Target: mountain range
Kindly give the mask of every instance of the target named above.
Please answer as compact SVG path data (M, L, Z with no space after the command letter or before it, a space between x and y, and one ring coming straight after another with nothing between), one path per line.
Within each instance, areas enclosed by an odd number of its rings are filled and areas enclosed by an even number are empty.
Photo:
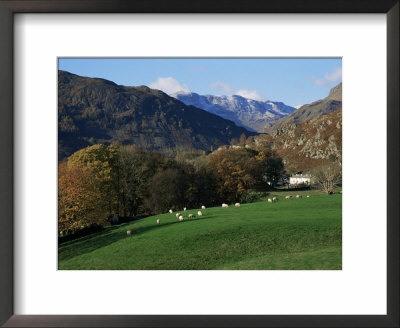
M58 75L58 152L60 160L68 156L77 150L96 143L109 144L115 142L123 144L134 144L148 150L155 150L172 156L179 151L201 150L209 151L229 143L243 135L247 137L255 134L242 127L238 127L235 123L193 106L189 106L174 98L160 91L143 86L134 87L118 85L105 79L84 77L59 70Z
M267 134L261 134L249 138L246 147L260 147L273 149L284 161L286 169L290 171L310 171L317 166L333 162L341 162L342 156L342 82L330 90L329 95L325 98L303 106L291 114L281 119L274 122L268 123Z
M290 114L297 109L281 102L267 101L259 101L250 99L237 95L225 96L205 95L201 95L191 92L180 92L170 95L188 105L192 105L236 123L237 125L245 128L250 131L258 132L262 131L268 122L277 120Z
M265 127L260 131L262 132L271 133L275 131L285 124L289 124L291 123L298 124L321 115L327 114L342 108L342 83L339 84L331 89L328 96L322 100L318 100L310 104L304 105L287 116L275 121L267 123Z
M195 150L212 151L222 146L241 143L247 139L246 147L265 147L273 149L283 158L287 168L295 170L307 170L326 161L341 160L342 104L342 83L331 89L327 97L296 109L279 102L257 101L238 96L202 96L194 93L176 94L172 97L161 91L142 86L135 87L118 85L108 80L78 76L64 71L58 71L58 122L59 160L63 159L77 150L97 143L108 144L115 142L126 145L135 144L144 149L158 151L168 156L175 156L178 152ZM259 134L248 130L268 132ZM266 120L270 121L265 125Z

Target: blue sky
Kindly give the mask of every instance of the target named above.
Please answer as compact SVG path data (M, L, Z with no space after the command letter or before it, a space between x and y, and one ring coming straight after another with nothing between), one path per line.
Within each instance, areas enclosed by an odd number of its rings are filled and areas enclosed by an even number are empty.
M327 96L331 88L341 82L342 76L342 62L340 58L244 58L209 58L68 58L59 58L59 69L79 75L90 77L100 77L122 85L131 86L146 85L153 88L161 90L169 94L180 91L191 91L199 94L228 95L237 94L257 100L265 100L280 101L292 106L307 104Z

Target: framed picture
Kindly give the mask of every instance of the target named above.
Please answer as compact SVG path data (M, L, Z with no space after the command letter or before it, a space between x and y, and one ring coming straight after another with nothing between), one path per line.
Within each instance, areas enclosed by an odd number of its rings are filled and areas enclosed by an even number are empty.
M258 2L247 1L187 3L180 1L100 1L82 2L58 1L5 1L0 1L1 120L0 197L1 218L0 223L0 323L5 326L137 327L142 326L207 326L326 327L330 326L379 327L399 327L398 253L399 249L398 221L399 171L399 1L313 1L305 3L297 0ZM340 261L330 266L311 265L290 270L283 266L274 271L260 266L214 269L205 265L187 271L187 265L168 267L147 266L133 267L127 259L124 267L108 266L107 261L96 267L94 256L86 263L72 261L66 256L60 258L59 238L69 239L73 227L57 228L57 164L60 148L69 157L75 150L68 146L69 139L60 147L56 106L65 100L56 96L68 87L63 81L81 78L64 71L73 72L74 58L81 58L80 67L90 66L95 56L103 69L115 70L115 66L107 67L109 58L137 58L132 72L156 70L162 76L156 61L176 61L179 68L187 58L215 60L214 70L222 76L227 57L237 61L231 67L243 82L247 76L238 69L242 59L275 60L274 65L290 66L289 60L331 58L340 67L325 74L307 73L315 85L324 86L341 81L343 68L343 251L340 243ZM257 91L224 84L222 80L213 82L215 88L261 102L265 100ZM171 95L177 91L188 91L182 81L171 81L180 88L171 90L165 87L166 79L153 80L150 86ZM188 72L193 76L206 70L199 60ZM155 231L170 219L167 213L154 223ZM162 213L167 210L161 204L163 197L151 205ZM66 115L62 125L67 132L74 128ZM202 216L208 210L199 203L194 216ZM291 180L306 179L310 176L292 173ZM246 142L238 133L231 146ZM133 233L123 227L126 241ZM172 75L178 70L171 63L168 67ZM87 137L85 146L98 143ZM79 86L70 93L77 97ZM71 176L66 176L65 185L71 182ZM238 202L235 209L246 210ZM188 218L195 222L201 222L201 218ZM163 261L176 256L170 253ZM240 198L228 200L233 204ZM243 66L250 73L251 66Z

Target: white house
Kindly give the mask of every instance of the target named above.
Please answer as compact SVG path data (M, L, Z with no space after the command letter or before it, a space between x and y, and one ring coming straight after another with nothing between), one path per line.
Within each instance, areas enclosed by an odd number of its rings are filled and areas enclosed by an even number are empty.
M309 174L305 174L299 173L291 176L289 180L289 184L295 184L293 185L300 184L305 184L309 185L311 182L311 175Z

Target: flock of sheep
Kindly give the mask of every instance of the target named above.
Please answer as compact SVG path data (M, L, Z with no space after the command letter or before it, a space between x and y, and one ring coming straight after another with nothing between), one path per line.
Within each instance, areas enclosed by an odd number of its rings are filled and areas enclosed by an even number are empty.
M290 195L286 196L285 195L285 199L290 199L293 197ZM297 195L294 197L298 198L302 198L304 196L300 195ZM305 197L309 198L311 196L308 195Z
M273 198L268 198L267 202L272 203L278 201L278 197L271 197ZM184 217L181 213L177 212L176 216L179 220L180 221L184 221ZM189 220L191 218L195 218L195 216L193 213L189 213L188 216ZM223 208L228 208L229 206L228 204L224 203L223 202L222 207ZM131 236L132 232L131 230L127 230L127 236ZM289 199L294 198L290 195L288 195L284 197L286 198L284 199ZM198 211L196 215L201 216L203 215L202 211ZM235 203L234 206L237 207L241 207L240 203ZM157 226L158 225L160 224L160 219L156 219ZM297 194L299 195L294 196L297 198L302 198L302 195ZM168 213L173 214L173 210L171 208ZM203 205L202 207L201 205L201 209L204 210L207 208ZM184 207L184 211L188 210L186 209L188 208ZM311 196L307 195L306 197L308 198Z

